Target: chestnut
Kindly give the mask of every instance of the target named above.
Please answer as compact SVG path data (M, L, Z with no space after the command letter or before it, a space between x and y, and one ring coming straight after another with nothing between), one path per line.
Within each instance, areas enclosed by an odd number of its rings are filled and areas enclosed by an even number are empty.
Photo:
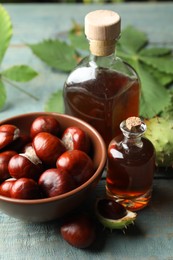
M61 140L57 137L49 133L45 132L40 132L42 133L38 133L34 138L32 144L35 151L37 155L40 159L47 167L51 167L52 168L56 166L56 161L59 156L64 152L66 151L66 149Z
M85 152L78 150L70 150L72 151L67 151L65 152L57 159L56 166L58 169L68 171L69 173L74 179L78 185L80 185L87 181L93 174L94 172L94 167L93 163L91 159Z
M124 217L125 215L126 217L127 212L126 208L122 205L114 200L112 199L105 198L101 199L98 199L96 203L98 212L105 218L109 219L113 219L116 220Z
M19 128L14 125L10 124L5 124L0 126L0 149L4 148L5 147L11 143L15 140L20 136L20 132Z
M21 178L17 180L16 180L12 186L11 188L10 195L11 193L11 198L22 199L37 199L41 198L41 194L40 189L38 185L33 179L25 178Z
M1 152L0 155L0 181L3 181L11 177L8 169L8 165L10 160L13 156L17 154L15 151L3 151L5 152Z
M32 139L39 133L42 132L47 132L57 136L59 133L60 135L60 124L56 118L52 116L39 116L33 121L30 130L30 135Z
M121 204L113 199L109 198L100 198L96 200L95 209L96 216L98 220L105 228L114 229L122 229L127 228L128 225L133 224L136 218L137 214L134 212L128 210Z
M81 215L75 215L66 220L64 224L61 226L60 231L63 238L63 239L71 245L78 248L86 248L90 246L94 241L96 237L96 234L95 225L92 219L88 216L84 214L79 214Z
M68 172L59 170L59 169L54 168L56 169L49 169L42 173L39 179L38 183L42 190L44 195L47 197L52 197L63 194L72 190L77 187L76 186L75 183L73 179L69 174Z
M17 179L11 178L8 179L1 183L0 188L0 195L8 197L11 197L11 189L16 180Z
M13 150L19 153L23 150L24 146L31 141L29 135L24 134L20 134L20 135L17 139L13 141L8 145L4 148L7 150L7 149L9 150Z
M17 179L24 177L29 178L31 178L37 181L40 175L43 171L43 167L40 161L34 161L29 155L25 153L26 154L17 154L12 157L9 162L8 167L9 172L11 176Z
M62 136L62 141L65 146L67 150L81 150L87 153L89 153L90 147L90 140L88 134L83 130L78 127L74 126L70 126L72 127L67 127Z

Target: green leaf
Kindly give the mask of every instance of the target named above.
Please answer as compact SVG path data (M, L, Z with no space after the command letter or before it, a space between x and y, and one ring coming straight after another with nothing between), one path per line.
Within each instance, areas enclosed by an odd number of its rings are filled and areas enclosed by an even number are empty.
M89 51L89 45L88 41L83 33L78 35L77 35L72 32L70 32L68 36L69 39L72 45L76 47L75 48L80 50Z
M4 106L6 101L7 96L6 95L6 91L2 81L0 79L0 108L1 110Z
M151 74L155 77L158 82L164 86L166 86L172 83L173 81L173 74L168 74L163 72L159 72L161 71L155 69L151 67L150 70L151 70Z
M168 104L170 96L166 86L172 82L173 73L172 69L173 67L173 63L170 49L159 47L149 47L149 40L146 34L132 26L127 26L122 32L120 40L117 45L117 55L127 62L133 67L135 68L141 80L142 86L141 105L140 110L143 117L150 118L161 113ZM78 50L87 51L89 45L84 35L82 27L77 24L74 24L74 29L69 31L67 35L69 43L69 39L71 44L69 46L64 40L64 42L57 40L48 40L38 44L33 45L29 45L34 53L51 67L67 72L71 71L77 65L77 60L76 53L80 54L82 56ZM62 92L55 92L48 101L45 107L46 111L63 111L61 106L62 98Z
M8 69L1 72L2 75L7 78L13 81L21 82L25 82L29 81L38 75L38 73L30 67L26 65L18 65L11 67Z
M12 36L12 26L9 14L7 12L3 7L4 6L0 5L0 63L2 62L3 58L8 47Z
M141 90L141 97L140 114L144 117L150 118L160 113L169 102L169 94L165 86L173 81L173 73L172 68L173 66L172 61L171 50L167 48L152 48L148 48L147 39L144 35L143 41L139 38L139 43L136 35L133 39L133 34L125 28L125 40L121 41L120 45L118 45L118 50L117 52L120 57L127 62L133 67L135 68L141 80L142 89ZM130 33L133 40L133 42L130 38ZM129 36L130 41L131 42L127 41ZM130 45L130 51L128 46L128 45Z
M167 105L161 114L161 117L165 118L167 120L173 120L173 90L172 88L169 92L170 96L170 101L168 105L168 107Z
M119 44L122 50L127 53L132 54L136 53L137 52L142 48L148 43L148 39L145 33L136 29L136 28L132 26L128 26L122 31L120 41L119 39Z
M73 21L73 25L71 29L68 33L68 38L73 46L75 46L75 48L80 50L89 51L89 44L84 33L84 27L79 24L74 20Z
M58 90L57 92L53 93L46 103L45 106L45 111L50 112L54 112L63 113L64 111L64 106L62 96L62 90Z
M120 50L118 49L116 54L132 66L134 66L138 73L140 78L140 71L139 73L138 68L135 67L135 63L138 62L143 66L143 62L146 67L147 65L147 70L152 74L154 78L158 80L158 82L164 86L167 86L168 84L172 83L173 79L173 71L171 72L172 74L165 72L164 68L165 66L165 62L163 65L161 69L163 70L161 72L156 65L155 65L151 63L150 65L149 58L147 57L142 57L140 56L141 52L136 54L131 55L124 53ZM158 56L156 59L155 57L155 63L157 63L159 58ZM155 54L157 52L157 48L156 50ZM169 56L166 56L166 60L167 58ZM168 68L169 70L169 66L168 64ZM144 61L145 59L145 63ZM146 61L147 59L147 63Z
M36 56L37 56L45 63L53 68L63 71L68 72L72 70L76 65L77 64L75 48L71 46L64 42L62 42L58 40L46 40L42 42L37 44L30 44L28 45Z
M160 113L169 103L170 99L168 91L151 75L150 71L147 66L141 65L143 64L138 63L138 67L137 70L140 76L142 88L141 95L140 114L145 118L150 118Z
M163 56L171 54L172 50L167 48L161 48L155 47L155 48L153 47L151 48L145 48L140 51L140 55L145 56Z
M169 74L173 74L173 60L172 56L160 57L146 57L140 56L140 60L146 64L151 66L156 69L162 72L168 73Z
M149 66L143 64L138 60L131 60L130 62L131 66L135 69L140 77L141 83L141 92L140 111L140 115L145 118L151 118L160 113L168 104L170 99L168 91L166 89L152 74Z

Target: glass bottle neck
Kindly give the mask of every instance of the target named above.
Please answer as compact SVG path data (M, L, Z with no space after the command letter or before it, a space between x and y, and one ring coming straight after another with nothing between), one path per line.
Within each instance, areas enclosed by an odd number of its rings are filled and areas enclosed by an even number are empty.
M115 52L107 56L99 56L93 55L91 52L90 57L90 65L93 66L99 67L110 68L113 63L114 65L114 63L116 56Z
M134 147L138 148L142 148L143 147L143 143L142 138L143 135L146 130L146 124L138 119L140 118L135 117L131 117L131 119L130 117L128 122L128 120L124 121L120 124L120 128L123 134L124 138L122 142L122 145L125 150L130 150L128 149ZM134 120L139 120L139 121L134 122L136 121ZM132 125L135 123L137 125ZM131 123L130 124L130 125L127 124ZM129 127L131 128L128 128Z
M141 134L140 136L135 136L131 137L133 136L128 136L128 137L124 135L124 138L122 142L122 145L125 150L128 150L132 147L142 148L143 146L143 142L141 138L142 138Z

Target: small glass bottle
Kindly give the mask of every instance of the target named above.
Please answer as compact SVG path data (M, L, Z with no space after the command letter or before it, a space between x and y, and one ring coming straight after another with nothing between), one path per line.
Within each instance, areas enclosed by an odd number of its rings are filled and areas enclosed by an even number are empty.
M115 12L107 10L97 10L86 15L85 20L85 32L90 44L90 55L82 60L79 64L70 74L65 82L63 95L64 99L65 113L69 114L84 120L96 128L103 138L107 146L113 137L119 133L120 133L119 124L129 116L138 116L140 91L140 82L138 77L133 68L116 56L115 51L116 47L116 43L119 38L120 32L120 16Z
M108 162L107 167L106 186L106 190L107 196L113 198L118 202L122 204L129 209L133 211L139 210L145 207L149 202L151 197L152 191L152 187L155 165L155 150L153 144L147 139L143 135L146 130L146 124L137 117L131 117L125 120L120 124L120 128L123 134L114 138L110 143L108 149Z

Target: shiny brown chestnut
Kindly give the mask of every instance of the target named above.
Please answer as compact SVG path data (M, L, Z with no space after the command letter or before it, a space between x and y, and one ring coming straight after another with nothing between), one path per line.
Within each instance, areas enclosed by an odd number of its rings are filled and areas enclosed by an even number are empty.
M77 215L71 216L67 221L66 219L65 223L61 226L60 231L63 238L63 239L71 245L78 248L86 248L90 246L94 241L96 237L96 230L95 225L93 221L89 216L82 214L79 215Z
M17 154L15 151L3 151L5 152L1 152L0 155L0 182L5 180L11 177L8 169L8 165L10 160L13 156Z
M11 193L11 198L20 199L37 199L41 198L41 192L39 187L37 183L33 179L25 178L19 178L21 179L16 180L12 186L11 188L10 195Z
M20 132L19 128L14 125L10 124L4 124L0 126L0 149L4 148L5 147L11 143L18 138L19 138L20 134Z
M56 165L58 169L68 171L69 173L74 179L78 185L80 185L84 183L93 175L94 171L94 167L93 163L91 159L85 152L78 150L70 150L72 151L67 151L60 156L57 160Z
M74 126L70 126L72 127L67 127L62 136L62 141L65 146L67 150L81 150L87 153L88 154L90 150L90 139L87 133L78 127Z
M35 151L40 160L47 166L52 168L55 167L57 158L64 152L66 151L66 149L61 140L57 137L49 133L43 132L41 132L34 137L32 144Z
M39 177L43 171L43 167L40 160L36 161L35 161L25 153L26 154L18 154L13 156L10 160L8 165L8 169L11 176L17 179L24 177L27 178L31 178L35 180L38 180Z
M60 124L57 119L53 116L44 116L44 115L36 118L33 122L30 129L30 135L32 139L39 133L42 132L47 132L57 136L60 134Z
M42 173L39 179L38 183L42 190L44 195L47 197L52 197L60 195L70 191L77 187L76 186L74 179L70 176L68 172L59 170L59 169L54 168L56 169L49 169Z
M11 189L16 180L17 179L11 178L10 178L6 180L0 184L0 195L7 197L11 197Z
M23 149L25 145L29 143L31 140L29 135L24 134L20 134L20 135L17 139L13 141L2 150L13 150L17 152L18 153L22 152Z

